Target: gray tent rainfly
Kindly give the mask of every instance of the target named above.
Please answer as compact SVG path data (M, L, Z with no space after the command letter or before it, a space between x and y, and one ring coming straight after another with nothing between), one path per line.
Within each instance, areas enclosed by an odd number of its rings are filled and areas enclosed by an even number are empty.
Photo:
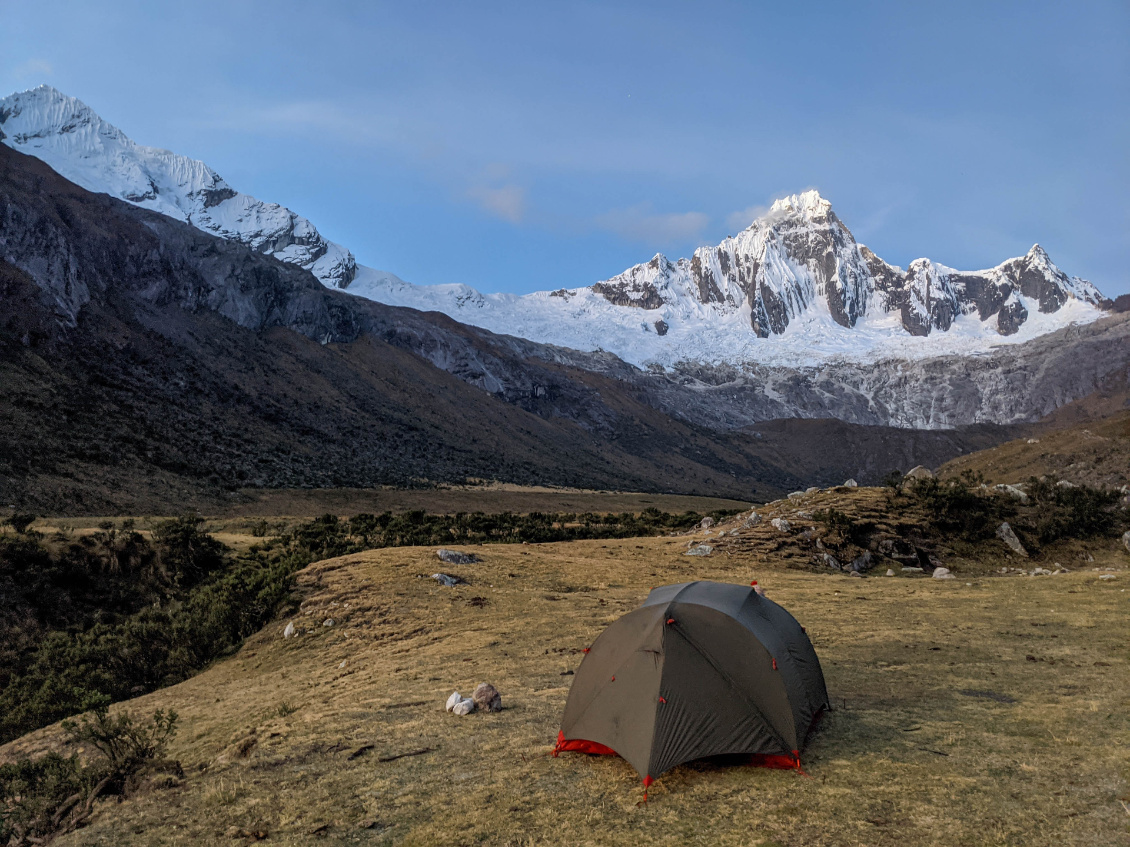
M748 586L699 581L654 588L642 606L611 624L587 651L571 688L554 753L569 751L621 755L642 775L645 789L666 770L694 759L725 754L749 754L753 763L776 767L800 767L800 752L818 715L830 705L819 661L803 627L787 611Z

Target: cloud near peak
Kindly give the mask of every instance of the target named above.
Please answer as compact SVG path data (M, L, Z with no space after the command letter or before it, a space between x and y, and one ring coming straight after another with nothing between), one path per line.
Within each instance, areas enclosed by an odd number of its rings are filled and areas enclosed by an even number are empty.
M596 217L595 223L599 228L616 234L626 239L652 244L667 242L679 242L698 241L710 218L702 212L656 213L646 203L628 208L609 211Z

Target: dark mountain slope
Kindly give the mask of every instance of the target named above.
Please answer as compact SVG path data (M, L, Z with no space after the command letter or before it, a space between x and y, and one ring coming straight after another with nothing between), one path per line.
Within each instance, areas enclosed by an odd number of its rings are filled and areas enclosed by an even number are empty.
M863 439L873 455L862 457L856 443L812 453L808 447L819 435L767 445L743 432L718 433L654 409L634 370L609 356L596 373L595 357L469 328L439 314L389 307L326 289L309 273L151 212L77 188L34 159L0 146L0 496L8 503L57 512L149 512L220 506L229 491L244 487L364 486L485 477L525 483L764 497L811 482L834 482L872 466L885 469L912 444L931 442L947 458L968 448L962 432Z

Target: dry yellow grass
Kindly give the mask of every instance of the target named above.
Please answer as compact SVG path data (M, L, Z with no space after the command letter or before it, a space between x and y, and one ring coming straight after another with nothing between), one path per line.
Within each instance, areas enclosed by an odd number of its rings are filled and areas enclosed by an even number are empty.
M186 779L119 803L103 801L91 826L59 841L59 845L151 845L240 844L266 832L269 843L308 844L1114 845L1128 843L1130 819L1119 800L1130 800L1130 663L1126 637L1130 579L1120 554L1106 552L1094 564L1122 567L1112 581L1088 569L1054 577L850 578L779 569L743 554L685 557L686 538L476 547L484 562L454 570L472 583L452 590L420 576L440 569L430 548L387 549L317 563L300 574L303 608L293 617L303 634L284 641L282 619L252 639L235 655L187 682L123 705L136 713L172 706L182 717L172 754L185 764ZM676 768L659 779L643 807L638 775L620 759L548 754L581 652L609 622L637 605L653 585L699 578L761 583L806 625L819 653L835 706L804 753L807 777L791 772L697 764ZM466 693L480 680L498 685L506 710L456 719L442 705L454 687ZM0 749L0 760L57 744L58 730L48 728Z

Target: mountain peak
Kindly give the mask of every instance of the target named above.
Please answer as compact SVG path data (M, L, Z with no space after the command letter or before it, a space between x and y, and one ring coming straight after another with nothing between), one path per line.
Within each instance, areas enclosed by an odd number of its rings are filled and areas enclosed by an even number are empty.
M775 200L769 211L769 216L778 213L795 213L807 217L825 217L831 210L831 203L822 197L817 189L811 189L800 193L791 195Z

